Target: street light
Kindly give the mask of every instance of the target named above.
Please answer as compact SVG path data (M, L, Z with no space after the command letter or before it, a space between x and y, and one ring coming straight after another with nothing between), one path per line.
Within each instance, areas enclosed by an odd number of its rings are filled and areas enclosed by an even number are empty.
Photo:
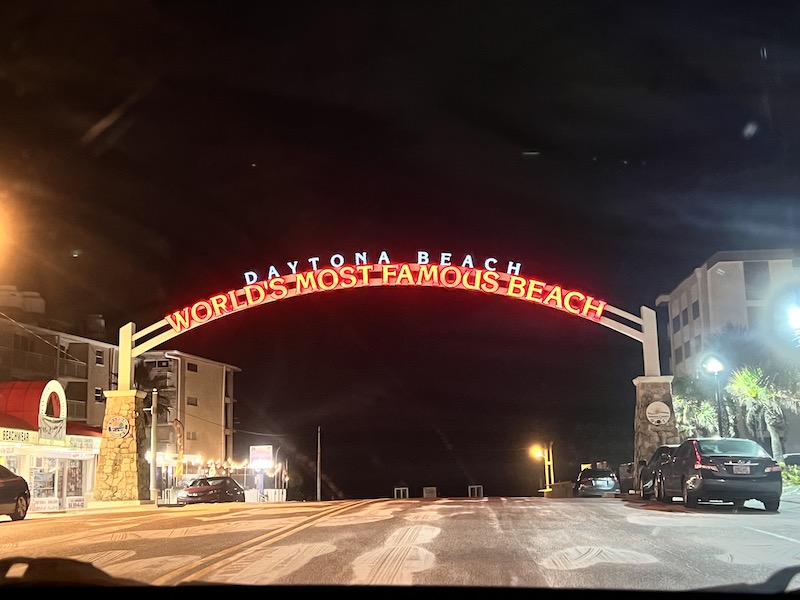
M723 424L721 398L719 383L719 373L723 371L725 367L721 361L714 356L710 356L706 360L703 366L706 371L714 375L715 387L715 399L717 411L717 420L718 430L720 437L724 437L723 428Z
M551 441L548 446L544 447L538 444L532 445L529 449L529 455L536 460L542 459L544 468L545 484L544 488L539 489L540 492L551 492L554 481L554 475L552 453L552 448L553 444Z

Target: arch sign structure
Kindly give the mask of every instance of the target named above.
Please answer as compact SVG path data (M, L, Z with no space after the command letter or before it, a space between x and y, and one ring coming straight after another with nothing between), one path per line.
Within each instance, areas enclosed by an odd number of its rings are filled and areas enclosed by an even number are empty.
M134 398L134 360L137 356L197 327L252 308L305 295L370 287L403 286L433 287L494 295L542 305L609 328L635 340L642 345L644 376L634 381L639 396L646 386L638 385L640 380L647 379L649 383L670 384L672 377L660 377L656 316L654 310L642 305L638 316L610 305L594 295L539 278L520 275L521 262L509 262L505 272L496 269L497 259L487 258L480 267L475 267L471 256L467 255L459 265L451 264L451 253L441 253L439 263L430 262L428 252L417 252L417 262L392 262L383 250L376 262L367 262L367 253L356 253L353 264L346 264L341 254L332 255L328 266L319 267L319 257L309 258L310 270L297 271L298 261L286 263L291 272L282 276L274 266L270 267L266 277L260 279L254 271L245 272L245 285L202 298L191 304L166 314L161 320L139 331L133 322L120 327L118 390L106 393L107 397ZM663 400L664 393L650 391L651 400ZM667 442L654 438L656 444Z

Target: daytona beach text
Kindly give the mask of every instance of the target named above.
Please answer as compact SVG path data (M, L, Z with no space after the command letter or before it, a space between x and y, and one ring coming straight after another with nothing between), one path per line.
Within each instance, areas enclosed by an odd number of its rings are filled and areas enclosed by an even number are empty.
M332 255L328 262L329 266L337 268L345 266L345 257L338 253ZM368 252L355 252L353 265L357 266L370 264L368 258ZM442 266L448 266L453 264L452 258L453 252L440 252L438 264ZM419 250L417 254L416 264L431 264L429 251ZM245 283L249 285L257 282L261 279L256 271L250 270L244 273ZM521 262L508 261L506 270L508 274L520 275ZM475 268L475 261L472 255L466 253L459 266L471 269ZM495 271L498 259L490 257L484 260L483 268L488 271ZM380 252L376 265L393 264L385 250ZM277 267L271 265L267 270L266 279L272 279L281 275ZM306 260L312 271L319 269L320 257L311 257ZM286 262L290 274L297 274L298 260Z
M472 269L454 265L401 263L391 264L346 265L339 267L330 267L284 276L279 276L245 285L243 288L213 295L165 316L165 320L173 330L180 333L221 317L255 306L291 297L313 293L373 286L427 286L483 292L537 303L594 321L600 321L606 303L582 292L532 278L485 269Z

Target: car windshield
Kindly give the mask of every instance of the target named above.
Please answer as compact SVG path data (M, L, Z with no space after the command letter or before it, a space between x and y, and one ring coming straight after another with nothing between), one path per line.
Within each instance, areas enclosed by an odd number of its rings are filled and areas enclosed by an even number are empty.
M698 441L698 446L702 454L707 455L735 456L763 458L770 458L770 455L757 443L751 440L742 439L736 440L722 440Z
M0 486L0 588L14 572L41 579L93 573L163 587L200 583L268 588L327 586L347 594L354 586L450 587L482 593L494 589L661 592L773 589L800 557L800 2L617 2L590 0L369 1L277 0L18 1L0 3L0 464L18 476ZM13 568L4 560L66 559Z

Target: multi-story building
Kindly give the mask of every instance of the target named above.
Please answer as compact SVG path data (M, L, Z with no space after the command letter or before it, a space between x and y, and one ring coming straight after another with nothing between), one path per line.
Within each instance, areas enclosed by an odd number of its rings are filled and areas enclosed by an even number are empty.
M711 337L730 324L755 334L760 342L779 352L789 349L796 354L800 331L796 330L791 316L800 304L800 251L792 249L729 251L717 252L697 268L670 293L660 296L656 300L662 361L662 372L680 377L697 378L705 373ZM789 411L786 415L788 431L783 452L800 452L800 416Z
M224 468L224 464L233 458L233 442L234 374L240 371L239 367L172 350L146 352L137 359L135 377L138 388L146 391L153 388L158 390L158 404L164 408L159 412L157 442L159 472L169 483L182 473L195 473Z
M800 289L800 251L791 249L730 251L717 252L697 268L670 293L658 297L656 303L659 316L659 335L666 352L662 352L662 371L680 377L696 377L701 367L709 337L730 324L758 333L766 344L777 342L784 336L788 338L791 333L785 326L788 319L786 300L800 301L796 296Z
M101 315L89 315L76 334L64 330L70 327L45 319L45 301L36 292L19 292L12 286L0 286L0 461L33 481L46 481L46 485L31 485L34 494L32 511L83 506L91 497L105 411L105 391L117 389L119 351L116 345L105 341L105 327ZM182 474L203 473L220 468L233 456L233 373L241 371L237 367L177 351L151 351L137 358L136 371L138 387L149 394L154 387L158 390L158 404L164 408L157 419L157 442L159 475L167 484ZM57 438L52 438L52 430L60 428L54 417L65 421ZM45 391L53 396L52 401L40 399ZM150 447L148 427L146 447Z

